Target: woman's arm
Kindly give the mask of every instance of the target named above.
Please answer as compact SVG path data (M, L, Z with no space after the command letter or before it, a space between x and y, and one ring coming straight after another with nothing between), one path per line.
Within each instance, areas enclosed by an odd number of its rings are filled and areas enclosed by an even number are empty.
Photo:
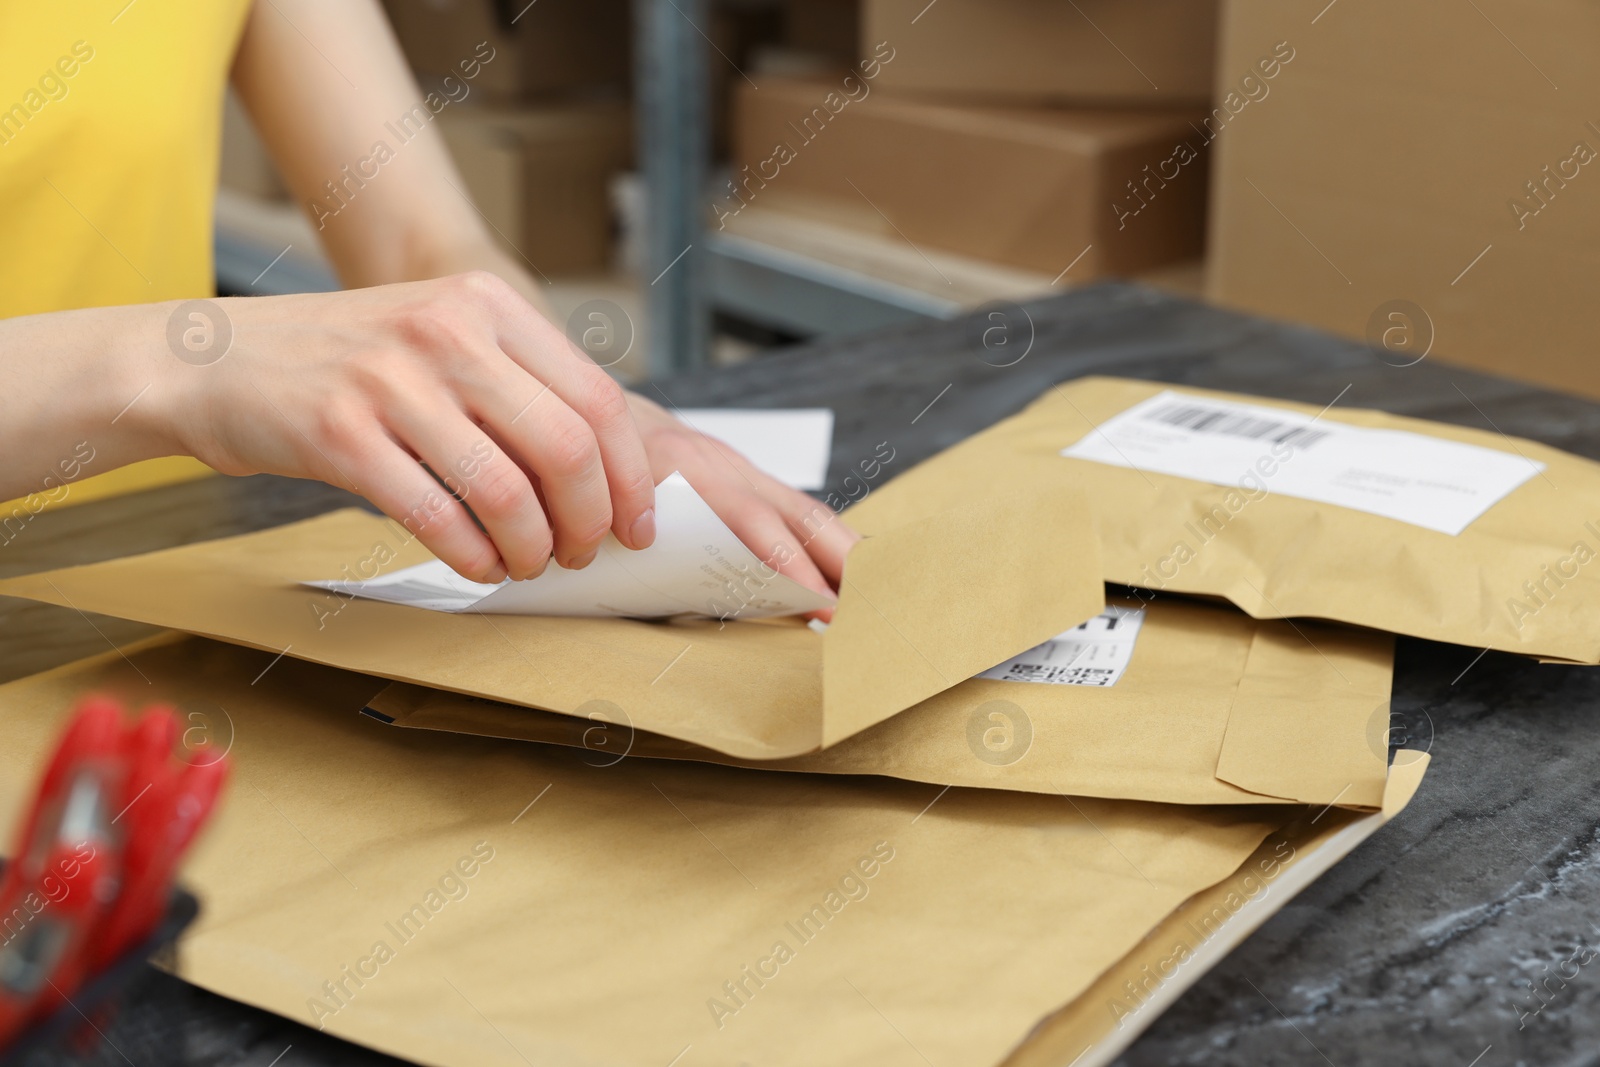
M323 480L366 496L462 574L477 581L533 577L552 555L565 566L586 565L609 529L628 547L643 548L654 540L653 475L623 392L594 362L580 358L553 327L499 276L481 272L339 293L167 303L64 312L0 320L0 456L0 497L47 492L74 478L142 459L186 453L229 475L265 472ZM487 531L423 469L423 462L465 500Z
M530 299L539 299L537 286L494 245L449 155L435 117L407 67L378 0L261 0L252 7L233 69L233 82L293 195L318 228L318 236L345 286L352 288L441 276L471 269L493 269ZM372 160L381 143L386 161L361 167L362 160ZM462 81L451 95L472 94L472 82Z
M320 228L319 236L345 284L352 287L428 278L480 268L500 276L537 308L545 304L527 263L538 263L539 249L523 248L521 257L502 252L471 203L422 93L412 77L377 0L274 0L255 3L234 68L234 82L293 194ZM630 393L627 399L657 479L679 469L746 544L784 573L816 588L839 582L845 553L856 537L820 503L761 474L728 447L692 431L652 402ZM359 184L347 180L345 168L376 156L380 142L388 159ZM337 214L329 216L328 182L345 191ZM458 107L461 92L475 92L463 76L452 90L450 107ZM403 142L393 132L405 114L415 117ZM513 62L501 55L490 62Z

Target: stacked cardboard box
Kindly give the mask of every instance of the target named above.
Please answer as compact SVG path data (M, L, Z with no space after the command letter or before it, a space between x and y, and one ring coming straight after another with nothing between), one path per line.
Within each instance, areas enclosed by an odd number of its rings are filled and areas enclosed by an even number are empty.
M862 38L866 48L885 40L901 53L895 65L884 72L882 88L1012 102L1047 101L1175 106L1204 104L1211 94L1217 20L1217 0L942 0L862 0Z
M625 168L631 155L632 133L628 108L621 103L596 103L528 108L450 107L439 113L440 126L474 200L497 238L515 255L524 256L544 275L603 271L610 263L612 247L612 221L607 182L609 175Z
M625 101L630 72L631 42L627 0L541 0L536 4L498 0L384 0L398 38L423 87L454 101L437 112L440 126L465 181L494 238L545 275L600 271L610 264L614 225L607 195L608 181L631 160L632 133Z
M408 59L419 75L436 78L459 76L458 63L474 58L485 45L496 57L476 80L476 87L503 103L518 103L545 96L610 89L625 85L630 71L631 40L627 0L540 0L536 3L501 0L384 0L389 17Z
M1593 280L1600 265L1600 149L1600 71L1592 61L1600 33L1600 7L1578 0L1550 0L1530 19L1511 3L1483 1L1477 5L1340 3L1309 26L1322 4L1233 0L1225 20L1219 85L1236 85L1239 109L1220 136L1210 271L1213 298L1264 313L1307 322L1382 346L1381 358L1399 367L1429 355L1600 396L1600 372L1590 328ZM1254 65L1278 52L1295 56L1264 97Z
M710 0L704 31L708 43L702 58L707 65L713 155L718 159L728 158L731 133L732 100L737 88L751 84L747 79L759 61L758 55L784 40L784 13L775 0Z
M792 48L823 57L840 66L848 67L860 57L861 25L860 0L785 0L783 15L785 43Z
M735 179L716 209L719 223L755 204L805 213L856 214L861 225L894 233L911 242L1058 275L1070 268L1072 280L1137 271L1201 254L1207 165L1197 112L1014 108L927 102L865 91L865 83L853 78L844 84L767 79L761 90L741 92L737 98Z
M746 86L737 94L732 183L715 209L719 226L754 204L852 223L923 246L971 256L1081 281L1103 274L1136 272L1199 256L1203 248L1209 140L1204 125L1212 68L1215 4L1182 0L1061 4L1053 0L860 0L858 38L826 28L852 6L837 0L790 0L789 31L796 44L835 54L859 40L850 72L807 80L760 77L760 90Z

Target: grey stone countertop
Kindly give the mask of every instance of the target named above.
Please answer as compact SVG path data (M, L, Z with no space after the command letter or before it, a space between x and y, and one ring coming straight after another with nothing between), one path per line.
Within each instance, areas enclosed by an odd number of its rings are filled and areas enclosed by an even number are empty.
M1407 811L1288 905L1187 993L1118 1062L1125 1066L1219 1064L1423 1064L1444 1067L1600 1064L1600 672L1408 639L1399 643L1393 714L1408 747L1431 747L1435 763ZM1106 283L1026 305L1001 306L952 323L925 324L787 349L751 362L645 386L646 395L683 406L829 406L837 415L829 488L839 493L850 470L888 440L900 471L1023 407L1053 382L1090 374L1112 374L1325 404L1346 389L1338 403L1502 431L1600 460L1600 404L1446 365L1434 358L1401 368L1360 344L1123 285ZM0 574L14 574L263 528L348 504L355 499L325 486L260 476L210 479L41 515L0 550ZM80 1060L34 1054L27 1064L218 1065L397 1064L394 1060L193 988L153 970L138 981L99 1048ZM104 618L95 626L68 610L0 600L0 678L10 679L141 636L148 628Z

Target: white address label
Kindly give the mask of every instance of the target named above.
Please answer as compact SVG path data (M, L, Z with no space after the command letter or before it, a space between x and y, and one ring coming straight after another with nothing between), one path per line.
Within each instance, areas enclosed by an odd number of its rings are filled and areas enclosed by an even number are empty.
M1545 465L1520 455L1403 431L1362 428L1286 410L1164 391L1114 416L1062 451L1062 456L1236 487L1251 500L1271 492L1362 511L1454 536L1524 482L1543 471Z
M993 680L1102 687L1110 687L1119 680L1131 660L1143 616L1142 608L1108 606L1103 613L977 676Z

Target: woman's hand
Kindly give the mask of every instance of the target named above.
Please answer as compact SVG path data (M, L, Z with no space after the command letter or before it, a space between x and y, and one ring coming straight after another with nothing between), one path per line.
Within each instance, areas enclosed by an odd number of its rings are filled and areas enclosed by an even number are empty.
M0 499L77 478L60 457L95 455L97 471L162 455L188 454L227 474L271 473L325 481L366 496L466 578L486 582L537 576L552 556L565 567L586 566L609 530L627 548L642 549L655 540L654 484L677 469L749 548L772 568L821 593L837 588L854 535L826 506L759 471L730 447L694 430L649 400L625 392L507 283L489 272L474 271L450 277L329 293L85 309L0 320L0 350L33 353L33 360L0 361L0 450L15 460L0 476Z
M632 421L593 366L550 376L576 359L557 330L523 307L515 318L525 326L494 336L510 359L498 360L482 345L466 356L452 343L472 302L458 298L464 289L495 290L490 310L504 307L505 295L483 280L438 282L451 290L381 284L487 268L534 302L539 288L528 268L541 259L540 248L499 249L465 194L467 184L453 166L437 123L429 123L333 219L319 220L319 237L350 293L336 299L371 302L381 328L350 321L333 298L284 298L277 307L304 313L349 340L317 361L315 334L272 328L268 300L239 311L238 338L246 364L253 346L280 358L250 336L254 330L317 371L306 379L260 388L329 455L324 457L293 430L284 448L264 439L284 427L283 415L270 410L251 415L260 425L239 425L228 411L250 411L248 379L226 391L226 404L184 447L224 470L275 470L352 483L403 522L431 488L408 454L420 457L446 477L483 436L495 444L496 466L470 483L467 503L485 520L494 541L477 534L459 504L446 509L428 546L470 576L494 577L497 557L515 578L535 572L546 546L526 486L542 492L557 519L554 543L558 561L580 560L609 522L625 546L648 544L649 482L679 469L742 540L781 572L819 591L839 582L844 554L856 538L824 506L764 475L730 449L691 430L642 397L631 396ZM376 3L330 4L314 0L277 0L254 6L233 66L233 80L289 186L302 203L324 202L326 180L386 135L388 121L423 99ZM602 513L595 464L548 463L545 454L583 445L569 413L590 424L613 495L611 518ZM417 300L428 307L417 328L392 329L393 313ZM303 62L306 43L339 58L339 68ZM548 381L552 391L507 428L537 386ZM445 362L432 369L416 353L443 349ZM549 406L550 427L527 425ZM316 424L299 425L300 412L317 412ZM490 332L479 318L470 332L479 339ZM645 446L616 442L641 431ZM558 440L552 446L529 439L535 431Z
M642 396L630 393L627 397L644 440L654 478L658 481L678 470L749 549L771 567L813 590L832 594L841 581L845 555L860 537L843 524L832 510L806 494L789 487L755 468L728 445L701 433Z
M535 577L553 556L563 567L584 567L609 529L627 548L644 548L654 541L654 478L624 392L505 281L481 271L439 279L327 294L216 300L231 324L232 345L218 361L201 366L169 356L160 387L134 412L161 420L181 450L228 474L271 473L322 480L364 495L463 576L482 582ZM450 488L442 489L422 463Z

